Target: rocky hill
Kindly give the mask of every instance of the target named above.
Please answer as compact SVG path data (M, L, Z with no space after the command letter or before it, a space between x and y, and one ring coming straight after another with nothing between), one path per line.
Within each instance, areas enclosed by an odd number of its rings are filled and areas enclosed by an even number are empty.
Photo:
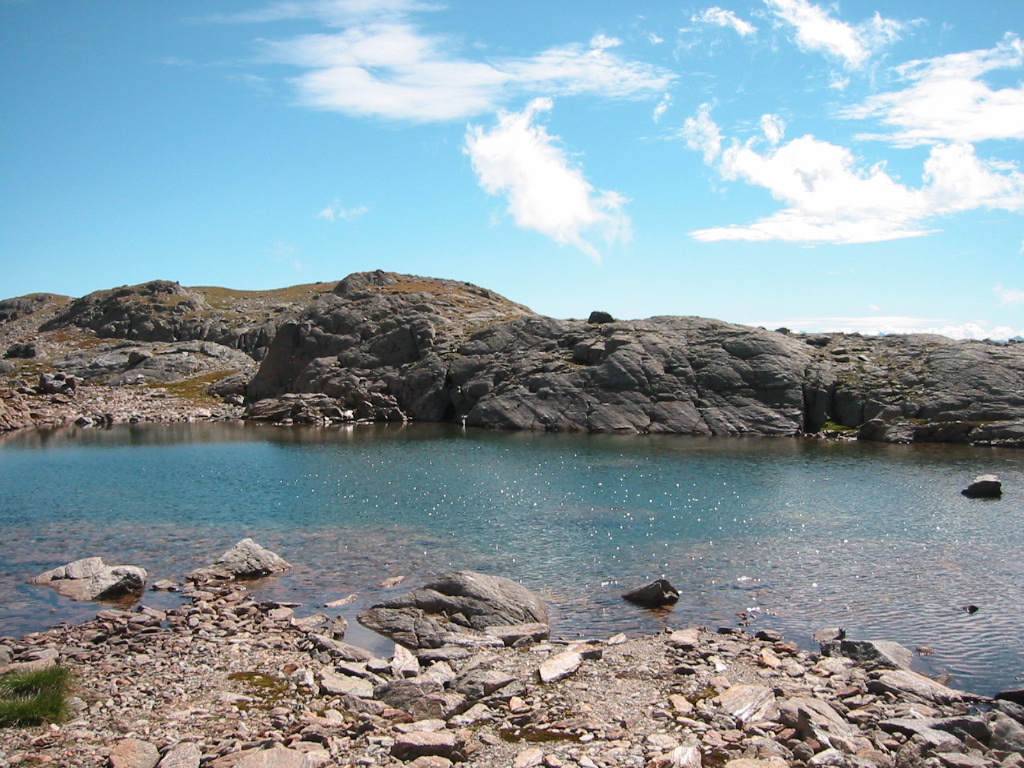
M376 271L351 275L342 281L261 292L186 287L162 281L98 292L79 299L41 293L0 302L0 385L5 377L9 388L0 399L0 429L82 419L95 422L188 417L190 404L197 415L297 423L335 423L355 420L450 421L488 428L713 435L790 435L822 433L896 442L929 441L1024 446L1024 344L963 341L924 335L875 337L841 334L797 335L694 317L662 317L622 322L596 311L587 321L545 318L488 290L467 283Z

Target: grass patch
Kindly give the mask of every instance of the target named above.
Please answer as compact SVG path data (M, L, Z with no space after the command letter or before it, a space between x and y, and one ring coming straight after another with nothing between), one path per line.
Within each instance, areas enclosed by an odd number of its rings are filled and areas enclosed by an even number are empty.
M67 710L67 696L70 679L70 673L66 667L54 666L45 669L26 672L14 672L0 677L0 727L30 726L59 721L65 717Z
M210 405L220 403L220 399L209 394L207 390L210 386L224 378L237 373L237 370L222 370L189 379L171 383L153 382L147 382L152 389L163 389L169 395L201 404Z
M854 434L858 433L858 428L850 427L831 421L827 421L821 428L819 431L824 432L832 432L840 434Z

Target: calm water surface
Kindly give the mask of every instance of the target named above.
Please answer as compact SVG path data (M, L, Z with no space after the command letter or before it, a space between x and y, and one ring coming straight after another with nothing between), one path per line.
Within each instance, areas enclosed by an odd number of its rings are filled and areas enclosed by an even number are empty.
M387 576L407 576L399 591L450 568L471 568L516 579L543 593L552 606L554 633L565 636L651 631L695 625L736 626L746 614L752 630L775 627L808 648L810 632L825 626L844 626L851 636L892 640L936 650L920 662L921 672L950 672L959 686L987 693L1020 685L1024 662L1024 454L1018 451L932 446L895 446L791 440L490 433L433 425L315 429L227 425L180 425L15 434L0 442L0 635L15 635L94 615L96 605L73 603L23 581L32 575L80 557L100 555L109 563L142 564L153 579L179 579L247 535L279 553L296 566L290 573L258 583L260 594L303 602L302 614L320 610L325 602L356 593L358 601L340 610L352 623L351 640L383 652L387 644L354 624L355 613L391 594L377 586ZM679 604L669 612L648 612L620 600L622 590L665 576L683 593ZM1006 491L999 501L968 500L958 491L982 471L1000 474ZM151 605L175 598L148 594Z

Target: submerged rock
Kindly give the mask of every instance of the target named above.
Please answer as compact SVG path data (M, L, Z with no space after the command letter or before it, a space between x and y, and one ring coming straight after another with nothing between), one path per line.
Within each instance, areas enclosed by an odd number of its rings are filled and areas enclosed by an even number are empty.
M115 599L131 594L138 594L143 591L147 578L147 573L142 567L125 565L107 566L100 557L91 557L75 561L43 573L29 580L30 584L53 586L60 595L79 601L86 601Z

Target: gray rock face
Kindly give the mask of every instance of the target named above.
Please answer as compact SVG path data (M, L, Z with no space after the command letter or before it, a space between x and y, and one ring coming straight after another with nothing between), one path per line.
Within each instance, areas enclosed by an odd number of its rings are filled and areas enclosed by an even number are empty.
M31 584L52 586L62 595L78 601L109 600L115 599L131 594L140 594L144 589L147 577L146 571L140 567L123 565L115 566L107 566L99 556L78 560L43 573L29 580Z
M289 570L292 566L278 555L266 549L249 538L240 541L233 547L225 552L210 566L197 569L191 572L188 577L190 581L204 581L214 579L224 580L238 578L255 578Z
M99 353L91 350L76 351L57 361L56 365L68 373L94 383L110 384L114 386L145 383L171 383L219 372L244 371L250 376L256 367L252 358L242 352L217 343L192 341L175 343L124 344Z
M262 358L279 325L287 318L287 313L256 311L249 313L237 310L245 305L245 298L238 292L221 289L186 288L175 282L158 280L138 285L98 291L71 302L64 311L43 326L43 331L72 326L92 330L101 338L117 338L145 342L174 342L200 340L214 342L237 349L256 359ZM231 304L230 308L218 309L214 304Z
M548 624L547 607L541 599L528 589L511 580L470 571L459 571L443 575L421 588L372 607L357 616L361 624L409 648L435 648L458 643L504 645L504 641L481 634L489 627L531 623Z
M902 442L919 441L970 442L991 445L1024 445L1024 345L955 341L935 336L864 337L840 334L797 336L693 317L659 317L638 321L617 321L602 314L588 321L539 317L483 289L456 282L379 272L350 275L330 295L282 326L247 393L252 401L289 394L324 394L360 419L454 421L487 428L712 435L792 435L817 431L829 423L857 431L862 439Z
M216 392L249 402L249 419L322 424L351 420L394 421L447 421L488 428L603 432L787 436L826 431L886 442L945 442L1024 447L1024 344L963 341L925 335L873 337L845 334L794 335L694 317L661 317L625 322L598 311L585 321L543 318L489 290L461 282L376 271L351 275L340 282L260 292L185 287L162 281L98 292L74 301L43 294L0 302L1 349L29 342L36 344L39 364L103 383L166 382L200 378L207 384L212 373L236 374Z

